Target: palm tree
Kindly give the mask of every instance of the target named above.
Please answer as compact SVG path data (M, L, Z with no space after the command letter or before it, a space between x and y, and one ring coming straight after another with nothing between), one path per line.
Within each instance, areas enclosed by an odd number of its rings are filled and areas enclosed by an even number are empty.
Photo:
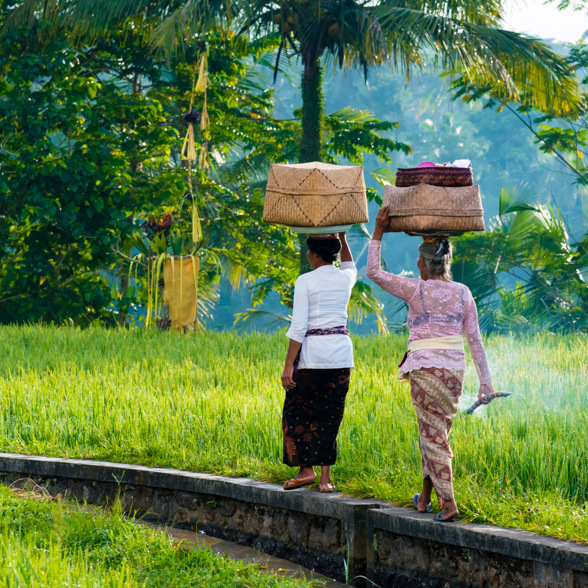
M560 115L569 115L578 112L581 102L576 76L569 62L552 52L546 44L526 36L501 29L502 2L498 0L383 0L255 0L251 3L240 0L113 0L63 0L51 3L53 13L47 9L48 3L40 0L24 0L11 17L13 26L31 17L35 9L61 15L72 29L85 36L98 35L114 22L132 18L138 26L152 28L152 44L170 56L192 43L213 26L240 27L241 32L271 37L279 35L279 48L275 59L274 80L283 56L300 58L303 66L301 83L302 103L302 130L299 148L299 162L323 160L324 102L322 92L322 67L331 60L339 69L360 67L367 78L368 68L388 62L408 80L415 68L421 68L430 60L445 71L452 73L471 92L489 91L504 102L523 102L530 107ZM301 270L306 271L305 243L301 241ZM68 9L54 11L58 4Z
M498 216L491 220L489 230L484 233L471 233L456 239L457 253L454 265L454 276L471 287L480 312L480 324L484 330L529 333L545 330L572 332L585 332L588 327L588 293L585 277L588 266L588 233L573 244L559 210L535 203L536 198L532 191L510 188L500 190Z
M537 109L563 116L575 112L581 103L575 73L570 64L541 41L500 28L503 3L499 0L387 0L375 1L353 0L202 0L94 0L22 0L15 9L13 3L4 30L31 23L41 12L46 19L59 19L75 33L91 38L101 34L114 23L132 19L136 25L153 31L151 38L153 45L170 56L203 36L213 25L232 26L261 35L280 35L281 41L275 63L275 75L284 54L299 57L302 63L302 114L303 130L300 147L300 162L321 158L321 133L324 113L321 87L323 58L332 59L339 68L361 67L367 77L368 68L388 62L408 80L414 69L422 67L431 59L439 67L464 80L471 87L491 90L505 101L524 102Z
M152 30L151 43L169 56L202 38L212 26L240 27L240 32L270 37L279 35L279 48L275 59L274 80L283 56L300 58L303 66L301 85L302 101L302 129L299 151L299 162L321 160L323 156L324 102L322 92L322 67L331 60L339 69L361 67L366 77L370 67L388 63L408 80L415 68L422 68L430 59L439 67L460 79L471 91L490 91L505 102L523 102L532 107L559 115L569 115L579 110L581 102L577 79L571 65L538 40L500 28L502 8L501 0L390 0L373 1L359 0L207 0L101 0L57 0L49 5L44 0L24 0L5 23L8 28L25 23L44 10L47 18L59 17L75 32L87 38L98 35L114 23L131 19L139 26ZM301 271L306 269L305 244L301 242Z

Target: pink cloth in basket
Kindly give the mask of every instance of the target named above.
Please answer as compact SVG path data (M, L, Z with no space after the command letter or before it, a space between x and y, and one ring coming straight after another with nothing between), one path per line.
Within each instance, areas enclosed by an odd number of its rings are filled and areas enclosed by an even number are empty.
M460 283L435 280L424 280L402 277L383 271L380 266L381 242L372 240L369 246L367 269L367 276L386 291L408 303L408 311L409 341L452 335L465 335L481 384L492 382L478 323L477 309L470 291L466 286ZM410 353L402 366L403 373L430 367L462 370L466 368L465 352L454 350L421 350Z

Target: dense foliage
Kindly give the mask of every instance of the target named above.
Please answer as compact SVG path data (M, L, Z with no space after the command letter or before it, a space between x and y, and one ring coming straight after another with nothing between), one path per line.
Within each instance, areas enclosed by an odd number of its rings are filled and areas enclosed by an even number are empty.
M167 64L152 54L144 39L130 23L90 48L79 48L52 23L40 20L31 27L23 27L2 37L3 98L0 102L1 163L0 322L46 321L88 324L97 319L111 321L116 313L122 325L129 309L145 300L147 264L135 266L133 278L129 280L129 261L146 220L160 218L163 212L173 216L174 232L190 234L192 197L196 200L202 226L200 291L201 315L209 315L215 300L215 285L223 274L234 284L244 281L251 290L253 305L262 302L270 291L278 292L286 305L291 302L292 286L297 273L297 243L285 229L262 224L263 182L270 162L298 160L300 128L299 111L288 121L274 118L274 93L260 74L275 43L271 40L251 42L230 32L211 31L205 43L188 48L182 60ZM327 158L346 157L359 164L366 152L389 161L389 152L410 147L383 136L396 125L348 109L327 117ZM188 172L179 155L185 128L182 118L190 107L208 113L209 123L206 164ZM205 52L208 60L208 90L206 96L192 94L199 57ZM379 310L366 287L357 300L358 307ZM118 275L119 291L110 288L106 277ZM198 128L195 137L197 145L205 139Z
M588 292L584 277L588 269L588 232L580 243L571 242L561 214L550 207L539 204L529 204L529 195L503 190L500 195L500 212L486 233L466 235L457 240L457 253L454 271L455 277L469 285L476 298L482 327L488 331L496 330L512 333L536 333L544 330L559 331L588 331Z
M115 249L132 230L134 216L180 189L179 178L163 169L178 135L177 130L165 123L164 107L156 94L141 92L140 80L146 75L157 78L155 71L146 70L145 51L131 45L125 48L99 45L87 50L75 49L65 37L43 36L47 27L40 21L38 26L3 36L0 57L1 79L0 135L2 139L0 187L0 279L0 321L90 321L102 315L110 300L109 286L99 271L115 264Z
M291 305L292 287L299 270L300 242L287 229L261 223L264 182L270 163L304 160L306 103L290 102L288 81L300 74L287 61L287 7L280 13L260 1L260 20L232 12L232 22L246 23L247 37L217 23L212 13L198 39L182 45L182 51L153 52L152 42L168 49L174 33L169 11L182 20L181 2L150 4L144 11L132 12L132 4L105 3L105 14L111 11L106 30L84 12L91 5L72 0L70 9L60 12L59 5L27 13L22 3L1 2L0 71L0 323L39 321L85 325L95 322L126 324L141 314L146 297L153 234L146 223L156 226L164 216L172 221L162 248L170 254L194 252L190 241L193 201L203 236L196 248L201 261L199 311L202 321L214 313L220 280L247 287L249 312L240 317L246 320L261 315L260 306L273 292L286 307ZM322 160L365 163L379 182L392 179L382 164L401 165L412 149L397 138L398 118L411 114L422 120L424 100L437 104L440 89L435 85L401 102L397 97L405 82L390 74L386 101L365 94L367 86L329 95L334 85L326 78L326 108L320 112L320 151ZM519 145L503 145L501 153L488 153L488 141L478 132L475 112L464 125L436 107L417 136L406 135L415 148L415 158L445 160L444 153L468 145L470 158L486 159L491 168L503 165L505 150L518 167ZM313 36L296 21L295 51L318 39L318 53L352 66L379 63L392 45L367 48L359 43L363 34L338 2L333 2ZM576 117L538 121L542 150L564 154L582 183L585 119ZM195 125L195 146L206 145L205 161L188 165L180 155L186 125L183 118L190 108L208 115L209 128L204 132ZM351 313L357 320L373 312L385 330L383 307L368 284L360 281L353 294ZM573 245L573 308L583 309L584 244ZM201 56L207 55L207 94L193 94ZM480 254L463 250L469 240L463 240L461 260L475 273L475 264L490 263ZM532 257L529 240L504 271L515 271ZM584 321L552 317L542 324L554 328L578 329ZM412 23L425 35L422 47L414 48L422 66L428 41L427 20ZM570 53L569 66L585 67L586 49L580 46ZM496 311L500 287L480 294L479 302L491 302ZM493 16L485 11L462 16L494 26ZM533 265L535 273L561 272L553 263ZM380 115L349 107L350 96ZM270 81L272 71L282 80L279 99ZM393 27L388 12L371 15ZM130 263L140 249L148 248L141 263ZM528 300L523 305L519 297L517 313L531 312ZM498 245L493 235L488 235L488 252ZM553 275L546 280L564 284L568 279ZM370 187L369 200L380 201L376 190ZM566 303L548 311L563 314ZM434 17L451 21L455 14ZM513 304L504 296L504 311Z

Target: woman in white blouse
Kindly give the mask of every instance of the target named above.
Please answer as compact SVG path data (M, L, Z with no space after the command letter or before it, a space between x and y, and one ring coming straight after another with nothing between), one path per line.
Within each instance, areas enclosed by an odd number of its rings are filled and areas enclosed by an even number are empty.
M337 435L343 415L353 361L353 347L346 327L348 302L357 277L357 271L344 233L339 233L339 238L333 236L308 238L308 259L314 271L301 275L296 282L291 326L287 333L290 341L281 380L286 393L283 414L283 460L288 466L300 468L297 475L283 484L284 489L289 490L314 484L317 476L312 466L321 466L319 492L329 493L335 490L330 478L330 467L335 463L337 454ZM339 252L341 252L341 270L333 265Z

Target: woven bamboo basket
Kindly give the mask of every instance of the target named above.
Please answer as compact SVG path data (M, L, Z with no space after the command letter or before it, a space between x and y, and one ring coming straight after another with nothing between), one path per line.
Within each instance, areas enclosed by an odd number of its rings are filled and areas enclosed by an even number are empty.
M451 231L464 232L485 230L480 191L478 185L451 188L421 184L411 187L397 187L389 185L385 187L383 206L390 205L390 221L388 230L392 232L428 232Z
M342 166L316 162L300 164L271 164L266 191L263 220L267 222L297 227L324 227L368 222L368 216L366 192L362 166Z
M395 184L398 187L408 187L420 184L427 184L437 186L454 187L469 186L473 185L473 177L472 170L468 168L446 167L442 166L440 167L408 168L401 168L397 170Z

